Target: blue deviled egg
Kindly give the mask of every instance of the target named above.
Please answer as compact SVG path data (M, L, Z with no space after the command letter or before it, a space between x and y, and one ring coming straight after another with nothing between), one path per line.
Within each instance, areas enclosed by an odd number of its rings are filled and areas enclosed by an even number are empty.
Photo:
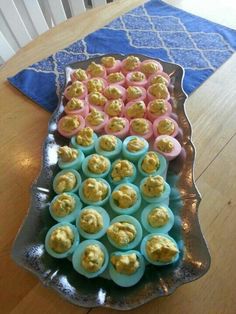
M160 233L151 233L153 234L149 234L143 238L141 245L141 252L142 254L148 262L154 265L162 266L174 263L175 262L179 259L179 250L178 246L176 242L173 238L166 234Z
M51 216L58 222L67 222L69 223L75 221L75 220L79 213L82 207L82 204L79 198L76 194L69 192L65 193L63 193L56 196L55 196L50 204L49 209Z
M107 267L109 260L109 255L104 245L100 242L96 240L85 240L79 244L74 253L72 259L73 268L79 273L84 276L88 278L92 278L96 277L104 272Z
M110 224L110 218L108 214L104 208L97 206L87 206L81 210L76 220L76 225L79 231L80 235L84 237L86 239L98 239L102 237L106 232L106 231Z
M129 250L131 251L121 252L117 251L112 253L110 257L109 272L111 279L118 285L122 287L129 287L134 285L141 280L145 270L145 264L143 256L138 251L134 250Z
M164 180L164 178L158 175L156 176L149 176L143 179L140 183L140 189L143 199L149 203L162 203L169 204L170 187L168 183Z
M63 146L58 149L58 166L62 169L73 169L77 170L81 168L82 163L84 159L84 153L79 149L72 148L67 146Z
M53 257L56 258L60 258L58 259L69 257L74 251L79 242L79 235L77 229L74 225L64 222L62 222L55 225L48 230L45 240L45 248L48 253L49 254Z
M144 138L137 136L128 136L123 142L122 153L125 158L134 162L136 161L141 157L147 152L149 148L149 144Z
M79 191L79 195L81 199L85 204L92 205L101 206L105 204L108 200L111 193L111 189L109 183L105 180L101 178L86 178L88 179L84 180L80 186Z
M169 207L167 205L158 203L154 203L147 206L143 209L141 216L141 221L143 226L146 230L147 231L151 233L168 233L173 226L174 224L174 217L173 213Z
M119 156L122 150L122 141L117 137L113 135L102 135L96 140L95 145L95 149L96 153L108 158L111 160L113 160Z
M156 152L152 151L148 151L145 155L140 158L138 162L138 169L141 174L146 177L147 176L152 175L154 176L158 175L162 176L164 179L166 178L167 168L168 167L167 162L164 156L161 155Z
M97 154L93 154L91 155L86 157L83 162L82 164L82 168L83 172L87 177L98 178L102 178L106 177L110 170L111 164L109 159L101 155Z
M109 199L109 202L111 207L113 211L119 214L125 214L130 215L134 213L140 208L141 202L141 197L139 189L136 185L128 183L123 183L119 185L113 190L113 191Z
M81 183L81 177L79 173L76 170L72 169L65 169L61 171L55 176L55 177L53 181L53 189L56 194L60 194L66 192L77 192Z
M108 178L110 182L111 183L115 185L121 184L124 183L132 183L136 179L137 171L135 166L131 161L124 159L120 159L116 160L112 163L110 172Z
M73 136L71 139L71 146L75 148L79 148L84 154L84 155L88 155L94 152L95 144L97 137L96 133L89 127L85 127L79 131L77 135Z
M115 217L111 222L109 227L107 230L107 237L110 243L115 247L121 250L129 250L134 248L139 245L142 239L142 228L140 224L137 219L131 216L127 215L122 215Z

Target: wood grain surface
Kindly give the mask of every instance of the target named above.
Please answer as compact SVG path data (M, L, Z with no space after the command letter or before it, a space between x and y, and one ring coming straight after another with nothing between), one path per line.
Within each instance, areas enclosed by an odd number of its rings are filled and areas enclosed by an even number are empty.
M1 206L0 233L0 313L90 313L94 314L109 313L118 313L118 311L105 309L87 309L76 307L65 301L54 292L44 286L30 273L16 265L11 258L11 247L17 232L27 212L30 200L30 186L40 171L42 145L47 132L47 125L50 114L17 91L6 82L6 78L33 63L38 61L97 29L123 13L145 1L139 0L118 0L105 7L99 7L79 16L71 19L42 35L21 50L0 69L0 91L1 107L0 122L1 130L0 161L1 177L0 184ZM212 258L212 264L208 273L199 280L182 286L171 296L154 300L130 313L156 313L226 314L236 313L235 265L236 255L235 247L236 199L236 109L236 91L235 86L236 78L236 53L189 97L186 106L187 112L193 127L193 141L196 147L197 154L195 166L195 178L203 199L199 208L200 223L209 246ZM236 29L236 5L234 0L220 0L216 2L211 0L168 0L167 2L185 10Z

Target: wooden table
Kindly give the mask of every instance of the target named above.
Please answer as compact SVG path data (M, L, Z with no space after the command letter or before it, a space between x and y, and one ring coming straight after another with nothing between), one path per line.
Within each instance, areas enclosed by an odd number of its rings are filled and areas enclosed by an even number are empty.
M27 212L30 200L30 187L39 172L42 144L47 133L47 124L50 114L24 96L6 82L6 77L51 54L100 27L114 18L143 2L142 0L119 0L105 8L98 8L68 21L39 37L20 51L2 67L0 72L1 126L1 143L0 147L1 179L0 262L0 295L1 313L88 313L90 309L78 308L65 301L52 291L44 287L32 274L17 266L11 259L10 254L13 241L20 226ZM155 300L137 309L132 313L182 313L205 313L209 314L236 313L235 291L235 266L236 252L235 248L236 196L236 157L236 112L235 107L236 91L235 87L236 67L236 54L234 54L220 69L189 97L186 106L188 115L193 125L193 139L197 152L195 168L195 178L203 199L199 209L199 213L202 230L208 242L212 258L212 264L209 272L201 279L180 287L172 296ZM209 0L169 0L168 2L186 10L223 24L236 28L236 8L232 0L218 0L217 2ZM117 311L102 309L94 309L89 313L116 313Z

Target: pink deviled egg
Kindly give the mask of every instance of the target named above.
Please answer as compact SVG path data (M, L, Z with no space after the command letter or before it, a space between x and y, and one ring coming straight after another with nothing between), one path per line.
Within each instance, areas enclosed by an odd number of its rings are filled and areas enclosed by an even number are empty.
M142 87L136 86L129 86L126 90L126 97L128 102L131 101L136 100L136 101L140 100L145 101L147 96L146 89Z
M147 140L151 138L153 134L153 128L152 124L149 120L142 118L135 118L130 121L130 134L133 135L141 136L143 138Z
M129 120L125 118L121 117L114 117L110 119L109 120L106 126L105 125L105 130L106 134L108 134L116 136L119 138L123 138L128 135L129 129Z
M101 78L99 78L95 77L97 78L92 78L88 80L86 85L87 87L88 93L95 92L103 92L106 87L107 87L107 83L105 79Z
M151 101L150 101L147 106L147 118L153 122L155 120L160 117L165 117L169 116L172 111L172 107L170 103L168 101L161 99L155 99Z
M131 101L126 104L124 113L125 117L129 120L136 118L145 118L146 114L146 106L144 102L145 101L139 100L133 100L135 101Z
M148 101L150 101L156 99L161 99L168 100L170 99L170 95L168 89L166 85L161 83L162 84L155 83L157 84L153 84L148 87L147 92Z
M108 100L121 99L124 101L126 100L126 89L123 87L117 84L112 84L105 88L104 92L103 92L105 96Z
M98 92L92 92L88 94L86 98L86 102L87 102L90 108L90 109L94 108L98 110L103 110L105 105L106 105L107 101L107 99L102 93Z
M123 60L122 59L121 65L121 69L122 73L126 75L128 72L133 71L138 71L140 67L141 61L140 63L140 59L136 56L131 55L129 56Z
M167 87L170 83L170 77L167 73L163 72L158 72L152 75L148 78L148 86L155 84L165 84Z
M85 126L85 122L83 117L79 115L67 115L63 117L58 121L58 132L63 136L67 138L70 138L80 131Z
M154 146L154 150L155 150L162 155L168 160L172 160L178 156L180 154L181 150L181 146L180 144L174 137L166 135L160 135L155 139Z
M90 113L89 113L85 119L85 123L87 127L89 127L94 130L92 131L98 132L102 132L104 128L107 123L108 119L108 117L106 113L101 111L94 108L92 108Z
M84 99L86 97L87 93L87 89L85 85L81 82L77 81L74 81L71 85L67 86L64 92L64 96L69 100L74 97L80 99Z
M83 83L87 82L87 81L90 77L90 75L86 73L87 72L83 69L79 68L77 69L75 69L71 74L71 78L72 82L77 81L83 82Z
M175 137L178 135L179 131L179 127L176 121L169 117L159 117L161 118L157 118L153 123L153 132L155 137L159 136L160 135L168 135L174 137Z
M107 74L106 73L106 68L102 65L98 64L94 62L91 62L86 71L87 74L90 75L91 78L96 77L100 77L105 79Z
M126 81L125 78L124 74L121 72L113 72L115 73L111 73L107 76L107 80L108 84L117 84L123 86L125 86Z
M145 74L139 71L131 71L133 72L129 72L126 76L126 85L129 86L137 86L146 87L148 80L147 82L146 76Z
M102 65L106 68L107 75L108 74L116 72L119 72L120 70L121 65L121 61L114 58L115 57L109 56L104 56L106 57L102 57L101 61Z
M67 115L80 115L84 117L85 118L89 111L89 107L87 103L83 100L74 97L70 99L65 106L64 110Z
M158 72L162 72L163 71L163 67L162 66L158 61L150 59L143 61L140 66L140 71L142 72L148 77Z
M104 108L104 110L109 116L110 117L122 117L124 113L124 101L123 103L122 99L114 99L116 100L112 100L108 101Z

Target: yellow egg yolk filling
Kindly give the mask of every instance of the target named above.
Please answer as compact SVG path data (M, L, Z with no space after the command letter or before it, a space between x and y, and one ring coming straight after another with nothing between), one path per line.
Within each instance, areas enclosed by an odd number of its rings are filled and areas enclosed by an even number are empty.
M84 81L88 79L88 77L85 70L84 70L80 68L76 70L75 70L73 74L78 81Z
M139 87L133 86L129 86L126 91L127 93L127 99L130 100L134 100L142 96L142 91Z
M70 191L75 187L77 182L76 177L73 173L68 171L68 172L65 173L59 176L56 180L55 187L58 193L61 193Z
M124 64L124 66L125 70L130 71L135 70L138 66L140 61L138 57L133 56L129 56L125 59Z
M94 234L100 231L103 227L103 219L102 215L95 210L96 209L89 208L84 210L83 211L80 215L80 219L79 223L80 227L81 228L86 232L90 234Z
M94 62L92 62L88 67L87 71L91 76L92 77L102 76L104 73L104 69L102 65L98 64L97 64Z
M80 109L84 108L84 104L82 100L78 99L79 98L72 97L68 102L65 107L68 111L80 110Z
M74 234L72 230L69 226L62 226L53 230L50 236L48 245L49 245L50 248L57 253L64 253L70 249L73 244L74 238Z
M71 162L75 160L78 156L78 151L75 149L71 148L67 146L63 146L58 149L58 155L60 158L62 162Z
M124 75L120 72L116 72L114 73L110 73L107 78L107 81L110 83L116 83L120 82L125 79Z
M76 202L73 196L69 195L70 194L62 193L64 194L60 194L52 204L52 211L54 214L55 215L59 217L64 217L72 213L75 208Z
M84 195L86 199L90 201L95 202L103 200L106 196L108 192L108 188L106 184L104 182L97 180L93 178L89 178L84 181L83 192Z
M104 157L97 154L93 154L89 159L88 164L88 169L92 172L96 174L101 174L105 172L108 168L109 165L108 160L108 159Z
M80 121L79 121L77 116L69 115L71 116L67 116L63 117L63 118L62 122L61 127L64 132L69 133L73 131L79 127L80 125Z
M94 92L102 92L104 90L105 86L103 80L98 78L94 78L90 79L87 83L87 88L89 93Z
M145 181L141 188L144 194L145 195L149 197L157 197L159 196L163 193L165 185L164 186L165 182L164 180L161 176L157 175L158 176L149 176Z
M121 100L119 99L115 100L112 100L108 106L107 108L107 112L109 115L110 116L114 117L120 115L121 111L122 111L122 107Z
M114 181L116 182L121 180L125 178L126 177L130 177L132 176L134 172L132 164L127 160L118 160L115 164L112 169L111 176L113 180Z
M84 128L78 132L78 134L76 138L77 143L82 146L86 147L90 145L94 142L93 139L93 134L94 134L93 130L89 127L86 127Z
M127 110L127 115L130 119L133 118L142 118L144 116L146 108L145 103L142 101L138 101L136 102L130 106Z
M117 206L123 209L129 208L133 206L137 200L137 194L135 190L131 187L127 185L123 185L117 190L112 193L112 197L115 202L116 202Z
M137 232L134 225L128 222L117 222L110 225L110 226L107 230L107 234L117 245L121 246L125 246L132 242L135 239Z
M148 132L149 128L149 125L146 119L140 118L136 118L131 121L131 127L134 132L139 134L142 135Z
M115 150L117 144L117 140L115 136L111 135L104 135L100 137L99 145L102 150L107 151L111 151Z
M90 272L96 272L100 270L104 263L104 254L100 247L98 245L94 244L87 246L82 255L81 262L82 267L87 271Z
M150 226L154 228L158 228L164 226L169 220L169 215L167 209L163 207L155 207L157 208L153 208L148 215L148 222Z
M136 254L135 253L127 254L123 253L123 255L113 255L111 258L111 262L114 267L118 273L124 274L126 275L130 275L134 274L139 267L140 265L139 261Z
M128 142L127 147L128 151L133 152L137 152L141 150L145 147L145 145L144 141L138 138L134 138L132 139Z
M87 115L86 119L91 125L96 126L97 126L103 123L104 121L104 115L101 111L97 110L94 107L88 115Z
M158 123L157 128L157 130L159 134L164 135L169 135L173 134L174 130L175 132L175 127L174 123L169 119L167 118L162 120Z
M125 125L125 120L122 118L116 117L112 119L109 123L108 127L110 131L114 132L118 132L124 129Z
M149 90L150 94L159 99L166 99L169 94L167 86L164 84L154 84L150 86Z
M88 97L90 104L98 106L104 106L107 101L106 97L104 96L99 92L94 92L90 93Z
M166 138L164 138L160 139L157 143L157 148L161 151L167 153L168 153L172 152L174 148L174 144L170 139Z
M101 60L102 65L108 68L109 68L113 67L116 63L116 59L113 57L109 56L107 57L103 57Z
M143 171L149 174L153 173L154 172L159 168L160 164L159 158L158 157L156 153L154 152L149 151L145 156L142 162L141 166Z
M80 97L85 91L85 89L83 83L79 82L80 81L76 81L74 82L73 82L70 86L67 91L67 93L70 98L75 97Z
M169 262L174 258L179 251L174 242L169 239L165 237L161 236L154 236L146 242L146 251L148 256L152 261Z

